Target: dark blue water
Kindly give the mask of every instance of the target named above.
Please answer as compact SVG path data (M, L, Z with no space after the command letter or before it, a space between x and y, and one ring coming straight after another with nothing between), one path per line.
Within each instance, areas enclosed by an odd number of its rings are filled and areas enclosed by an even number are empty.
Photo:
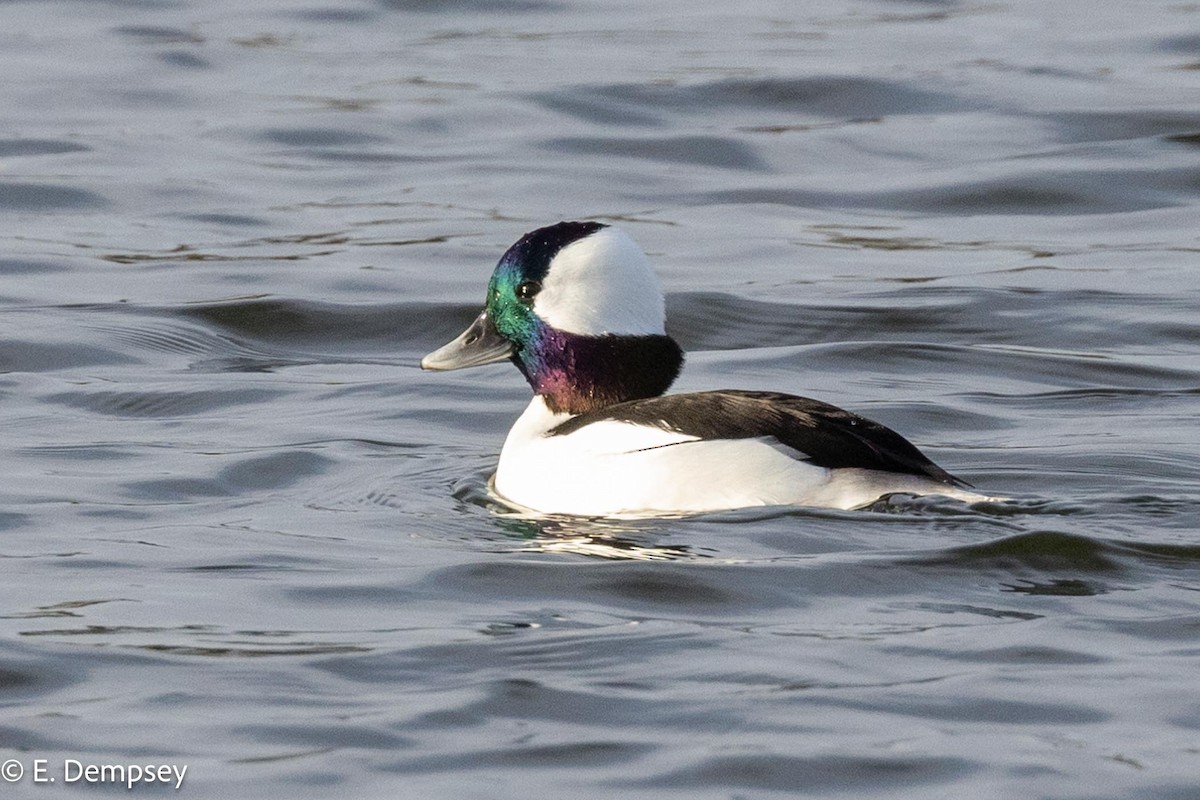
M554 2L159 3L62 1L0 4L0 415L0 617L0 761L14 758L23 776L2 794L47 797L82 791L63 764L187 765L187 797L529 798L998 797L1183 800L1200 796L1200 214L1200 10L1187 4L888 2L606 4ZM619 222L649 251L668 292L669 329L691 353L679 388L769 388L822 398L901 430L950 471L1009 501L972 507L928 498L881 503L869 511L741 511L690 519L532 522L504 514L486 495L486 478L529 389L506 365L438 376L419 372L417 360L470 322L497 257L522 232L567 217ZM36 759L57 782L33 784Z

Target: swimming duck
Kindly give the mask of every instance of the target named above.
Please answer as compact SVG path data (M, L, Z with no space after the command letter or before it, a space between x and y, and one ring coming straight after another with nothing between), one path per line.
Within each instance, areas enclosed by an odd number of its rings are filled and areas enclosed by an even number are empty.
M696 513L755 506L810 506L849 509L868 505L889 493L940 494L970 501L986 499L967 490L967 484L934 464L906 439L881 424L817 400L777 392L728 390L665 395L683 365L684 352L665 331L664 297L647 257L631 238L616 227L589 221L560 223L528 232L503 254L489 282L484 309L462 335L421 360L423 370L451 370L511 360L530 384L535 396L506 437L491 488L505 502L526 511L589 516L640 516Z

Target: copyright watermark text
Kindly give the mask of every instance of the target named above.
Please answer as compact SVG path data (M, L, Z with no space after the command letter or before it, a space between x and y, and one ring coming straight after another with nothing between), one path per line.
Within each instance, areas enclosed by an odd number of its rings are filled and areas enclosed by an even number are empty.
M67 758L60 761L38 758L23 760L10 758L0 764L0 779L8 783L15 783L26 779L35 784L106 784L123 786L128 790L151 785L168 785L177 790L181 788L188 769L188 765L164 764L140 764L86 763L76 759Z

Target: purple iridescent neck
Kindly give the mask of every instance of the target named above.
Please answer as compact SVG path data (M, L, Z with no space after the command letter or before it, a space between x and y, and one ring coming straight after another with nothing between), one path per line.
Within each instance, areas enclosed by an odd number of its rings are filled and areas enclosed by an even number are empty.
M537 395L541 395L552 412L576 415L626 401L662 395L670 386L680 371L684 358L682 350L671 337L664 335L607 335L593 336L564 332L542 325L534 339L514 355L513 359Z

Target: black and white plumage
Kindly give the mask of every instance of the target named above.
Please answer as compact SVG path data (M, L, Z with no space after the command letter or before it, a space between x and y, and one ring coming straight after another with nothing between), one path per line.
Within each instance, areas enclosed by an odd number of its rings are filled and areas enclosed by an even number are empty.
M534 388L535 398L507 435L493 488L507 502L534 512L623 516L690 513L763 505L799 505L854 509L890 493L941 494L968 500L985 499L924 456L913 444L883 425L819 401L780 393L731 390L665 395L683 363L682 350L665 334L663 296L644 253L619 229L590 223L561 223L526 234L501 259L490 281L485 309L461 337L423 359L421 367L439 371L511 359Z
M777 392L734 390L718 390L631 400L573 417L550 430L549 435L566 435L603 419L660 428L704 439L753 439L769 437L795 452L795 457L828 469L855 467L924 476L953 486L964 487L968 485L936 465L907 440L881 424L821 401Z

